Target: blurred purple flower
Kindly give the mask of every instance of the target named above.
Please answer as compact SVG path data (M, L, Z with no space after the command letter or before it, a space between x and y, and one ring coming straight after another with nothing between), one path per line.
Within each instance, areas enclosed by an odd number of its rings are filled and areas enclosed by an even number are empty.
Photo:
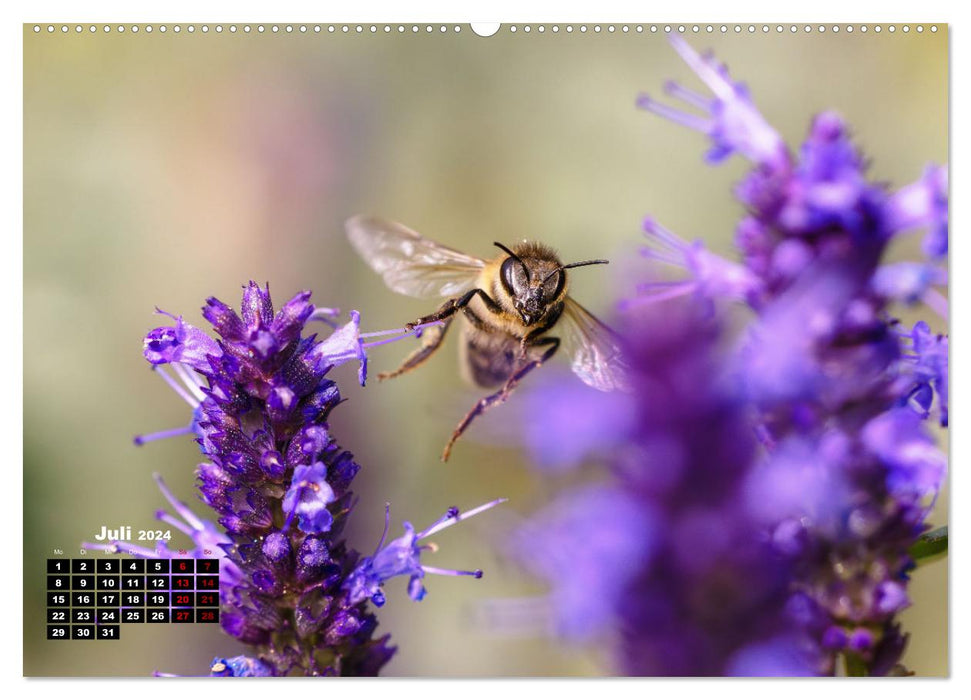
M854 672L894 673L906 642L894 617L906 606L910 548L927 528L926 517L946 475L946 459L922 425L937 397L943 425L947 420L948 341L922 323L903 333L889 314L889 303L922 303L943 316L947 300L935 289L948 281L937 260L947 252L947 170L929 167L921 180L894 193L866 176L867 159L855 147L841 118L831 111L818 114L795 156L758 112L747 90L730 80L726 69L674 37L673 46L714 94L709 98L669 82L666 92L705 113L696 117L642 96L638 105L710 138L709 163L738 152L754 166L734 190L747 212L735 231L742 263L731 262L682 240L650 218L644 226L650 246L644 257L686 270L685 280L640 282L637 297L621 301L621 329L633 392L627 401L589 403L547 390L535 400L570 406L570 420L537 411L529 430L551 461L577 462L590 453L610 466L613 481L572 492L528 524L516 550L526 567L551 584L554 614L567 632L609 628L617 634L616 664L629 675L801 675L833 672L840 653ZM925 250L933 261L881 264L889 243L902 231L928 227ZM722 300L744 303L754 315L734 341L727 342ZM585 545L596 538L644 545L613 550ZM589 435L610 424L600 440ZM605 491L618 506L604 505Z

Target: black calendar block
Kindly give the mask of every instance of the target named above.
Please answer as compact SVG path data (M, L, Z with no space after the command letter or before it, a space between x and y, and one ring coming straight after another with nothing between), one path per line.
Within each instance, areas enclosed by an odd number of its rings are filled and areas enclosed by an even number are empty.
M212 609L195 609L195 621L199 623L218 623L219 619L219 608L214 608Z
M170 577L166 575L149 574L146 581L146 586L148 590L161 590L165 591L170 590Z
M147 607L169 607L170 603L170 594L167 592L151 592L147 594Z
M120 610L117 608L111 608L107 609L97 609L97 622L101 625L109 625L118 624L120 621Z
M121 581L122 590L143 590L145 587L145 576L141 575L123 575Z
M95 609L81 609L72 609L71 619L74 624L91 624L95 622Z
M219 595L215 592L198 592L196 595L196 606L201 607L219 607Z
M170 611L167 609L151 609L147 611L147 621L150 623L168 623L170 619Z
M91 559L71 559L71 571L75 574L95 574L95 560Z
M47 625L47 639L51 640L66 639L70 638L70 625Z
M96 562L96 572L99 574L116 574L120 573L120 561L117 559L98 559Z
M172 610L171 611L171 622L176 623L190 623L194 622L194 618L193 609L189 608L177 608Z
M165 559L151 559L146 561L146 572L149 574L156 574L160 573L165 574L169 572L169 560Z
M48 590L68 590L70 587L70 576L64 575L47 575L47 586Z
M68 593L55 591L47 593L47 607L68 607L70 604L70 597Z
M218 590L219 584L218 575L200 575L196 577L196 590Z
M67 609L47 609L47 623L54 623L67 624L70 620L70 611Z
M219 559L178 559L104 558L100 559L47 559L47 598L46 623L48 639L101 640L120 640L121 623L219 623Z
M62 559L47 559L47 574L55 574L70 573L70 560Z
M98 607L118 607L120 599L120 594L116 592L112 592L100 592L96 594L96 599Z
M92 591L95 590L95 575L77 575L71 577L71 584L72 590Z
M143 559L130 559L121 561L121 572L124 574L144 574L146 571L146 561Z
M175 559L171 561L171 574L189 574L193 573L195 568L193 559Z
M219 574L219 559L200 559L196 561L196 570L198 574Z
M73 607L93 607L95 604L95 594L92 592L73 592L71 595L71 602Z
M72 628L72 633L71 638L74 640L91 640L95 638L95 625L74 625Z
M116 575L97 575L97 586L98 590L118 590L120 587L120 578Z
M97 640L116 640L120 639L120 626L116 624L111 625L102 625L97 627Z

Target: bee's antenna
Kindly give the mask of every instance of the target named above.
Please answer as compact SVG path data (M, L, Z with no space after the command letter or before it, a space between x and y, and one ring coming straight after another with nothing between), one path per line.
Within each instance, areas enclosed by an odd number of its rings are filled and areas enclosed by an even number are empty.
M544 283L555 273L566 269L599 264L609 264L609 261L604 259L599 259L595 260L591 260L573 263L561 266L552 271L544 278L543 283Z
M505 252L513 259L517 261L522 267L528 281L532 280L531 279L530 273L528 268L522 260L506 246L498 242L494 242L495 247L496 246Z

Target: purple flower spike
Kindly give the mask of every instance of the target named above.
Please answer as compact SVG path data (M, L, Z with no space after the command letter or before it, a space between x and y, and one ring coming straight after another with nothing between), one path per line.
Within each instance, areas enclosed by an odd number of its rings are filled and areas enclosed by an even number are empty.
M254 648L254 654L213 661L212 676L303 675L376 675L396 651L385 637L375 638L377 623L368 599L383 603L378 589L384 578L405 572L414 579L410 594L420 598L420 577L439 570L418 563L418 553L431 547L416 543L435 528L393 542L369 559L350 548L340 536L356 500L349 487L360 466L334 439L327 423L330 412L341 402L340 390L326 375L333 365L355 359L361 362L360 380L365 381L366 359L356 310L346 325L336 325L337 310L313 307L309 292L299 292L275 312L268 287L251 282L245 287L239 313L216 298L208 299L202 313L219 335L218 342L176 318L175 327L153 330L146 342L146 356L166 383L190 406L193 416L190 426L136 438L136 443L193 432L206 460L197 469L201 499L216 511L221 529L198 518L159 481L159 486L179 517L160 510L156 516L193 539L201 556L221 558L220 623L225 633ZM100 547L111 552L123 546L139 557L173 556L163 541L155 551L118 542ZM305 324L320 320L335 329L323 342L305 332ZM352 600L345 592L357 582L374 589ZM371 578L363 577L358 567L367 561ZM482 509L451 517L456 522ZM398 335L398 330L375 335Z

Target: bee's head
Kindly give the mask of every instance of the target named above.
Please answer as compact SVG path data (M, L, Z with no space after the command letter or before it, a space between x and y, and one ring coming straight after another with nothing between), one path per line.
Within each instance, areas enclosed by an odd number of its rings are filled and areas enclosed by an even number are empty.
M562 265L552 250L541 255L522 258L501 243L494 244L510 256L504 260L500 269L501 282L512 299L513 305L525 326L530 326L540 321L553 304L559 300L564 291L566 283L565 269L593 264L607 264L607 260L594 260Z

